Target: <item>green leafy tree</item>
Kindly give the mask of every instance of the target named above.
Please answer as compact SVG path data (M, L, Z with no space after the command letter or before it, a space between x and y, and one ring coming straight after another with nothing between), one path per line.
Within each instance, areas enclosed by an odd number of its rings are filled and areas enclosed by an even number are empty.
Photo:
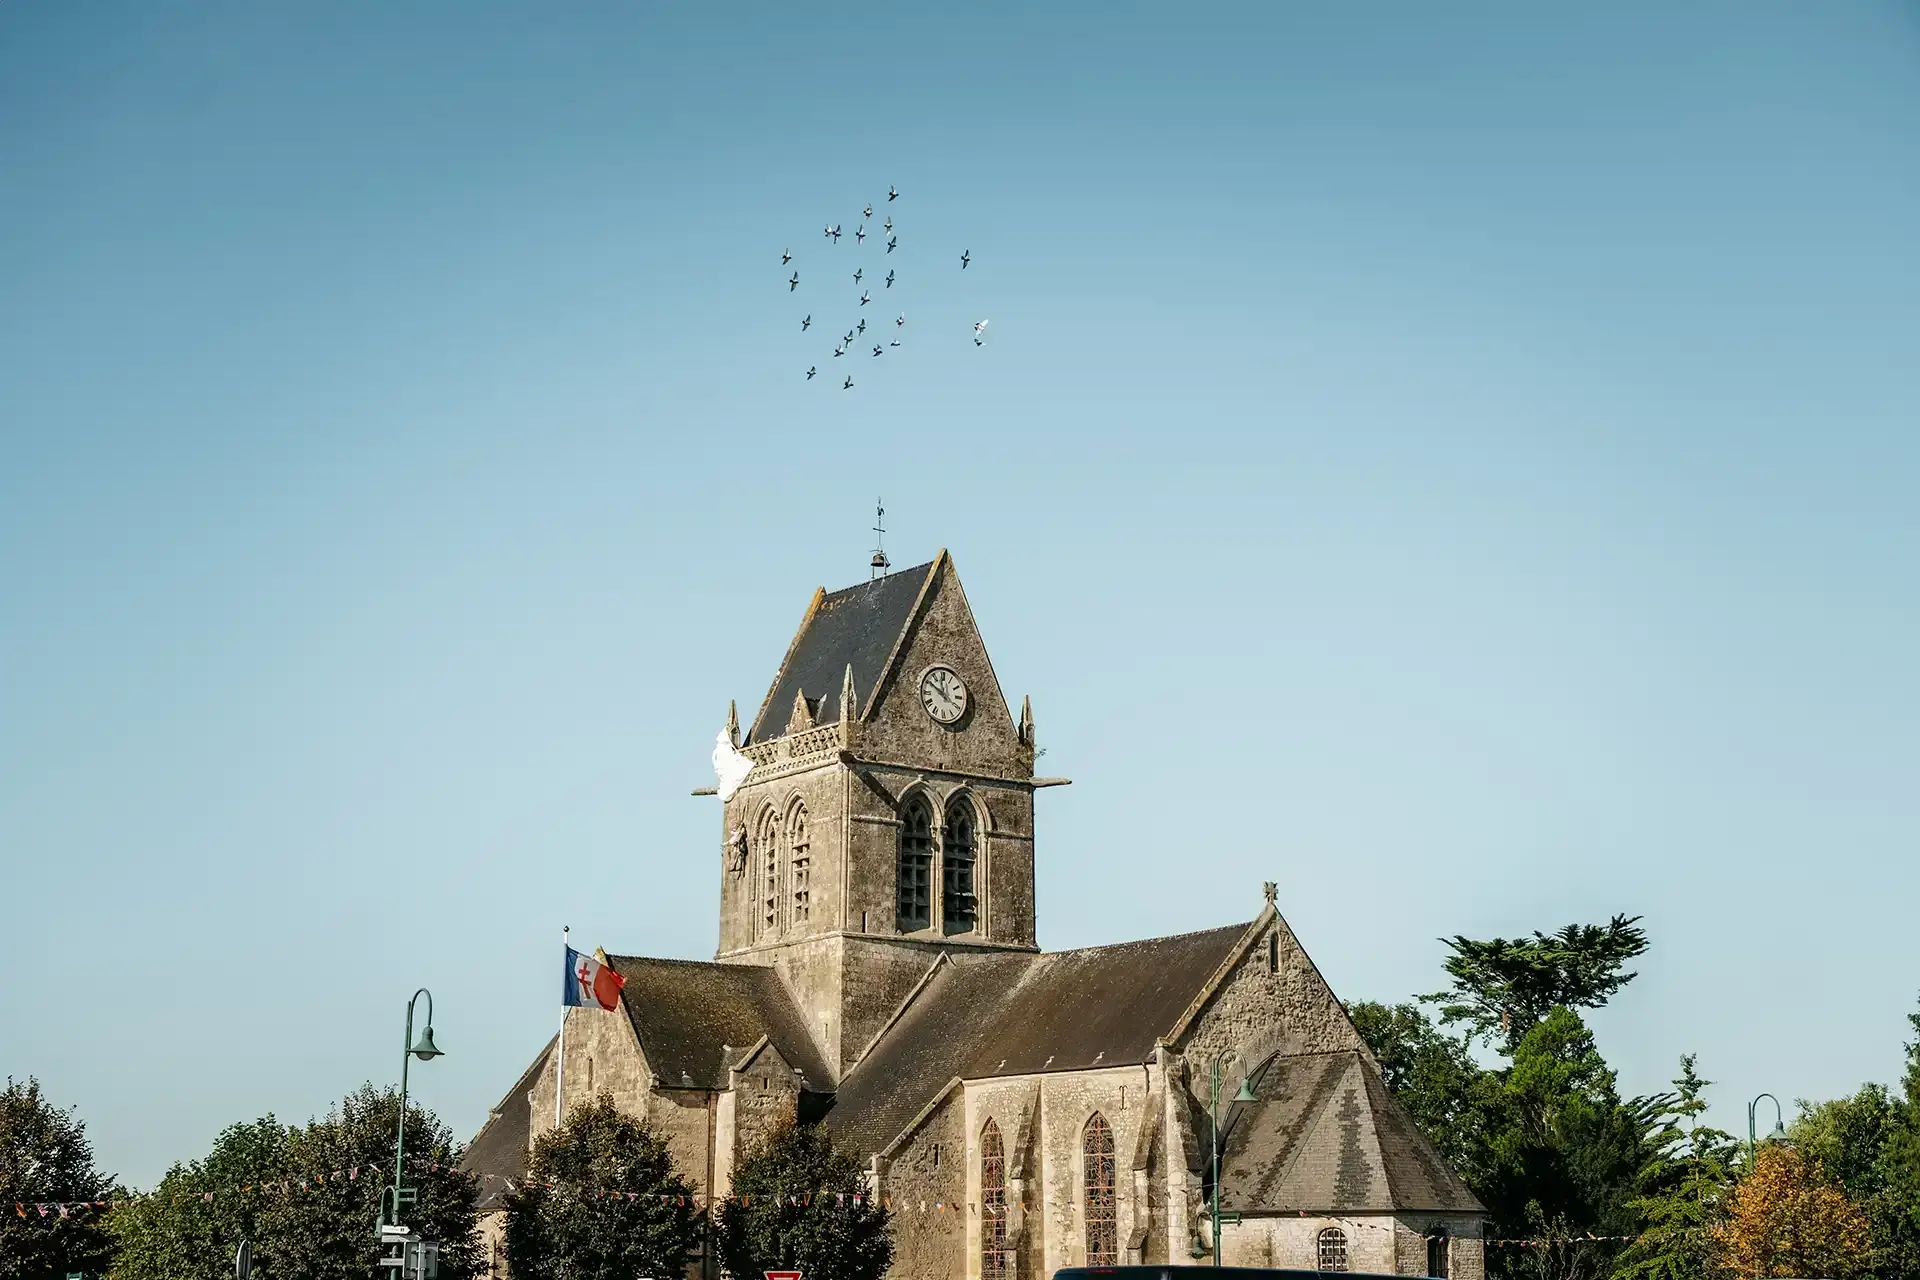
M634 1277L675 1277L681 1275L699 1244L703 1222L692 1186L674 1168L666 1143L603 1096L573 1109L563 1127L540 1136L530 1160L528 1181L507 1195L506 1247L509 1272L518 1280L629 1280Z
M1723 1221L1738 1145L1732 1136L1700 1121L1708 1106L1703 1095L1710 1083L1697 1075L1695 1055L1685 1055L1664 1120L1660 1158L1675 1161L1678 1173L1656 1192L1629 1202L1643 1220L1642 1235L1621 1254L1614 1273L1616 1280L1697 1280L1712 1269L1717 1252L1713 1232Z
M295 1188L291 1194L266 1197L258 1220L276 1280L364 1280L376 1271L380 1253L376 1231L383 1187L390 1185L399 1103L398 1089L366 1085L347 1097L324 1119L288 1131L285 1160ZM473 1178L455 1168L461 1154L448 1128L429 1111L411 1103L407 1110L407 1185L418 1190L418 1204L405 1212L406 1223L440 1246L439 1264L442 1280L465 1280L482 1262L474 1235L477 1190Z
M1422 1008L1410 1002L1390 1006L1374 1002L1360 1002L1350 1009L1352 1020L1379 1063L1384 1080L1390 1091L1457 1170L1468 1171L1473 1157L1472 1131L1477 1121L1472 1094L1486 1072L1470 1056L1466 1036L1455 1036L1436 1026Z
M1766 1143L1756 1152L1753 1169L1739 1182L1730 1198L1726 1222L1716 1230L1720 1265L1737 1277L1828 1277L1844 1280L1863 1274L1871 1261L1870 1228L1866 1213L1827 1178L1818 1163L1786 1144Z
M39 1206L104 1201L114 1193L114 1180L97 1169L84 1125L71 1110L60 1110L47 1100L33 1077L21 1083L9 1078L0 1096L0 1210L0 1280L32 1280L78 1272L92 1277L103 1273L111 1255L111 1239L103 1224L105 1213L96 1209L42 1211Z
M1581 1009L1599 1007L1637 975L1623 966L1646 951L1649 942L1636 917L1616 916L1606 925L1569 925L1552 935L1537 932L1530 938L1475 940L1460 936L1445 941L1452 953L1443 965L1453 980L1451 988L1422 998L1437 1005L1444 1025L1466 1021L1470 1035L1484 1037L1510 1055L1521 1039L1556 1008Z
M206 1158L173 1165L152 1194L117 1203L107 1223L117 1245L112 1280L172 1280L185 1276L216 1276L230 1270L240 1240L250 1241L256 1252L256 1265L263 1274L272 1274L271 1247L263 1238L258 1216L268 1196L280 1193L267 1189L286 1178L287 1130L270 1115L251 1123L234 1124L220 1133Z
M742 1160L734 1172L732 1196L721 1208L716 1229L719 1256L725 1269L734 1277L756 1277L766 1270L797 1269L807 1276L847 1280L881 1280L892 1260L888 1211L867 1196L862 1168L856 1157L834 1149L826 1132L817 1126L787 1126L776 1131L762 1149Z
M1473 1188L1488 1207L1494 1236L1562 1239L1568 1246L1559 1250L1505 1249L1495 1261L1509 1274L1556 1276L1579 1280L1611 1274L1620 1244L1586 1237L1628 1235L1639 1229L1635 1201L1657 1192L1667 1170L1662 1116L1673 1103L1669 1097L1621 1099L1615 1078L1578 1014L1565 1007L1554 1009L1519 1041L1507 1070L1489 1074L1474 1092L1479 1124Z
M1905 1045L1906 1057L1900 1093L1892 1099L1885 1142L1877 1160L1880 1190L1871 1205L1881 1274L1909 1280L1920 1277L1920 1011L1907 1015L1915 1039Z

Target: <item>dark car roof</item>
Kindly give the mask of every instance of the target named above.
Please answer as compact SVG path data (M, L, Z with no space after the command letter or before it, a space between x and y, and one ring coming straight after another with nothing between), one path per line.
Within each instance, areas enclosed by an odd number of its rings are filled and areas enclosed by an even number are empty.
M1291 1280L1319 1280L1325 1274L1312 1269L1256 1268L1200 1264L1136 1265L1104 1267L1070 1267L1056 1270L1052 1280L1197 1280L1204 1275L1226 1280L1275 1280L1282 1277ZM1348 1272L1344 1274L1356 1280L1400 1280L1381 1273Z

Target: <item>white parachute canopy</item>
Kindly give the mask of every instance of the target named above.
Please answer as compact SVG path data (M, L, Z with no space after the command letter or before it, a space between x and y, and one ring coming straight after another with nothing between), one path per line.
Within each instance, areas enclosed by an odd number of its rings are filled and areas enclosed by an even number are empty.
M983 319L974 325L974 333L976 337L983 337L989 322L987 319Z
M754 762L734 747L727 732L724 728L717 736L712 758L717 778L717 793L723 804L731 798L743 783L754 766Z

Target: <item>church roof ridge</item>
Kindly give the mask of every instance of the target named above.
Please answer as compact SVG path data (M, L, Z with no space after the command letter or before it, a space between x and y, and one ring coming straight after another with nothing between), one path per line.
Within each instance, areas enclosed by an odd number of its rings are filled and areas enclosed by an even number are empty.
M1116 942L1097 944L1054 951L1043 951L1038 954L1038 959L1044 960L1056 957L1072 956L1087 953L1155 945L1197 938L1203 935L1214 934L1230 931L1241 933L1250 928L1255 921L1248 921Z

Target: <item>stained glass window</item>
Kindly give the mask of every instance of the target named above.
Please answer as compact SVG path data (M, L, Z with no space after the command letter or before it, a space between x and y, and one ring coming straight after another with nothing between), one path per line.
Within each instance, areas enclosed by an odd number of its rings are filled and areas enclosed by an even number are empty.
M1084 1196L1084 1216L1086 1235L1086 1266L1114 1266L1117 1258L1117 1237L1114 1142L1111 1128L1097 1111L1087 1123L1083 1132Z
M982 1280L1012 1280L1014 1267L1007 1239L1007 1201L1005 1157L1002 1136L995 1123L990 1118L984 1126L981 1137L982 1271Z

